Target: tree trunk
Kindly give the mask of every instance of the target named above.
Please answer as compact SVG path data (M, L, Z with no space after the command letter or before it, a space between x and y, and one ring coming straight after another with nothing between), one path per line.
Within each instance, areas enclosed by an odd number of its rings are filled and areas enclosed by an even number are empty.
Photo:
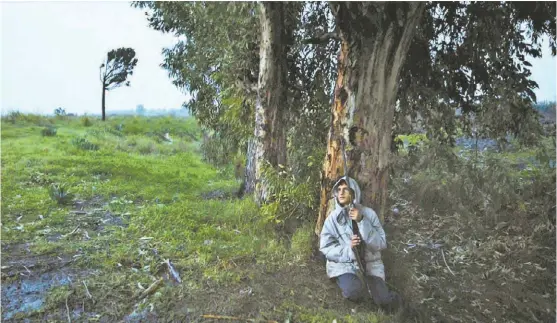
M106 89L104 85L103 84L102 91L102 121L105 121L105 95Z
M315 233L320 234L325 219L332 209L333 204L331 190L335 180L345 174L340 143L341 138L345 139L347 160L348 175L356 179L362 191L362 204L374 208L383 222L387 207L391 132L400 71L406 58L409 47L425 7L425 3L417 2L406 3L394 2L386 3L344 2L331 5L341 34L342 43L338 62L339 66L332 110L332 116L327 146L327 152L322 173L320 204Z
M242 197L242 196L254 193L255 189L256 178L255 169L256 171L255 164L255 154L256 148L255 141L251 138L248 142L245 171L244 172L244 179L242 185L239 192L239 196Z
M255 190L256 200L259 205L268 201L268 186L262 174L264 166L268 163L273 167L286 163L286 136L284 124L284 114L286 101L287 87L287 33L284 23L285 17L285 3L279 2L260 2L261 35L260 64L257 99L255 110L255 171L256 185Z

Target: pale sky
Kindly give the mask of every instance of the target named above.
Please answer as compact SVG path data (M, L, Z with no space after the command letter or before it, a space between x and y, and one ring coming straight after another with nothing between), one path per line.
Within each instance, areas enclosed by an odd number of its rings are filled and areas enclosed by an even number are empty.
M130 87L123 86L107 93L106 102L107 112L126 109L135 109L138 104L143 104L146 109L177 109L189 98L173 85L166 71L159 66L163 61L162 48L172 46L176 41L176 37L151 29L142 10L130 7L130 2L1 2L1 12L1 75L2 79L1 94L2 111L18 110L22 112L53 113L54 109L61 106L69 113L101 113L101 87L99 68L109 50L121 47L131 47L135 49L138 62L130 79Z
M56 107L62 107L69 113L101 113L101 86L99 78L99 66L109 50L121 47L133 47L139 62L130 78L131 87L121 87L107 93L106 111L135 109L138 104L143 104L146 109L177 109L190 98L174 86L166 71L159 66L163 62L162 49L174 45L176 37L151 29L142 10L131 8L129 2L0 2L1 20L1 66L1 112L18 111L32 113L52 113ZM541 87L535 91L539 101L556 99L556 59L550 55L549 49L545 45L542 59L531 60L533 77Z

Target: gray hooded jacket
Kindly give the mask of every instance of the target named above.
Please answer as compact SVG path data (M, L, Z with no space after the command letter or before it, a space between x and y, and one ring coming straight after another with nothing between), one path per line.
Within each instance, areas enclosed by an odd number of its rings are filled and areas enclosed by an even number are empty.
M366 275L371 275L380 277L385 280L384 266L381 257L380 251L386 248L386 240L385 233L375 212L370 208L360 204L361 192L359 186L355 180L349 177L343 177L336 182L333 188L335 203L335 208L326 219L320 237L320 251L324 254L327 259L326 268L328 277L332 278L347 273L351 273L356 274L358 267L355 255L350 246L353 233L351 220L348 216L348 212L343 212L343 208L339 203L336 195L337 187L342 180L349 181L350 187L355 193L355 203L354 207L358 208L363 217L358 224L359 231L362 238L362 243L365 243L364 259L366 270Z

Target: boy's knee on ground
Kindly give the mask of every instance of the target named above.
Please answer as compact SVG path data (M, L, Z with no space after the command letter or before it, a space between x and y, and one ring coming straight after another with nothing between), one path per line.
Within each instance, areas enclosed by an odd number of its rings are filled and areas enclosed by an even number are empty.
M362 284L356 275L348 274L338 276L337 281L340 288L341 288L343 297L350 300L359 300L362 296L363 287Z

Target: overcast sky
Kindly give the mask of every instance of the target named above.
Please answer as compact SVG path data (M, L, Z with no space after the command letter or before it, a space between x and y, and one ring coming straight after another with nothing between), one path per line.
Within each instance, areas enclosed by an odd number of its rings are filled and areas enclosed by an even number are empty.
M42 113L52 113L56 107L62 107L69 113L101 113L101 85L99 79L99 66L109 50L121 47L133 47L139 61L131 78L131 87L122 87L107 93L107 111L135 109L138 104L143 104L146 109L177 109L189 98L173 85L165 70L159 67L163 60L162 49L173 45L176 41L174 37L149 28L143 11L130 7L129 2L2 2L0 6L1 16L1 107L3 113L16 110L23 112ZM556 59L550 55L547 45L544 49L544 58L531 61L533 65L533 78L541 87L535 91L539 101L546 100L554 101L556 97Z
M138 63L130 79L131 87L123 86L107 93L107 110L135 109L138 104L143 104L146 109L177 109L188 97L173 85L166 71L159 66L163 62L162 49L173 45L176 41L173 36L151 29L142 10L130 7L128 2L1 2L2 37L1 46L2 89L1 98L2 110L16 110L28 112L51 113L59 106L65 108L66 112L83 113L100 113L102 88L99 78L99 67L109 50L121 47L131 47L135 49Z

